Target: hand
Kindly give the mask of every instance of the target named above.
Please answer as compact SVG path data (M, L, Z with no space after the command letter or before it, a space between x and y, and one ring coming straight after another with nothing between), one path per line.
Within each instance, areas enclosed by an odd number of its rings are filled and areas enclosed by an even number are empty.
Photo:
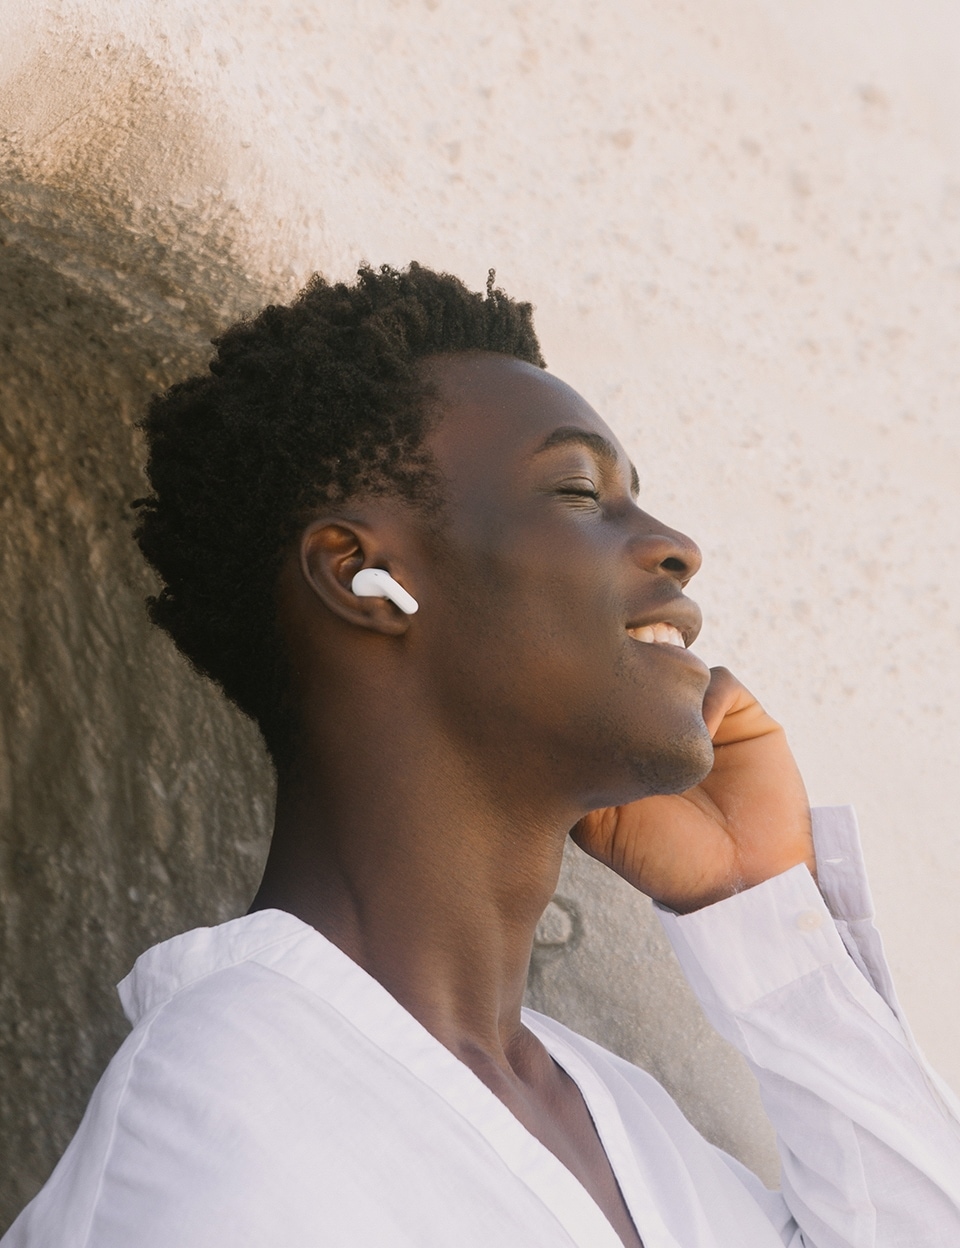
M726 668L715 668L704 700L703 715L714 743L715 761L711 771L701 783L681 795L648 797L624 806L597 810L584 817L570 833L578 845L652 898L684 914L748 888L803 862L816 875L808 799L783 730Z

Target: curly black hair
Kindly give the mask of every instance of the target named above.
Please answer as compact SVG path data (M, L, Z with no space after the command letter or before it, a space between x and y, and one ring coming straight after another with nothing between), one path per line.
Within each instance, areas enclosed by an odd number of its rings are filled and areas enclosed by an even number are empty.
M283 556L317 508L366 492L398 494L414 506L434 510L442 506L442 481L422 443L430 425L429 390L419 361L431 355L480 349L503 353L544 368L529 304L516 302L495 287L491 270L485 296L471 291L456 277L413 263L405 270L360 268L356 284L329 283L318 274L289 306L270 306L213 340L217 351L206 374L183 381L153 399L141 424L148 442L147 474L153 493L133 504L140 510L135 539L164 584L159 594L146 600L152 621L167 632L195 669L213 680L258 726L276 766L288 759L295 729L286 710L286 666L276 624L276 580Z

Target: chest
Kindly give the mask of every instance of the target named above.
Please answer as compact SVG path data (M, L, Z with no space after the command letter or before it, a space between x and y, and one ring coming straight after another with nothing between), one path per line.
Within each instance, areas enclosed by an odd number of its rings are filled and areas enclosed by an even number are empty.
M595 1125L581 1093L575 1082L562 1069L556 1068L556 1076L547 1091L541 1095L501 1095L510 1110L522 1123L576 1178L598 1206L626 1248L644 1248Z

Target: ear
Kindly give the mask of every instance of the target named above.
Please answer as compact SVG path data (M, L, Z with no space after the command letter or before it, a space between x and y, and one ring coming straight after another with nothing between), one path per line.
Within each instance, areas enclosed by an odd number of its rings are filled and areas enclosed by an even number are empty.
M352 578L364 567L381 567L402 580L397 559L388 557L371 529L360 522L338 518L315 519L301 534L299 555L301 573L307 585L332 613L349 624L388 635L400 635L406 632L410 618L388 599L358 596L351 591Z

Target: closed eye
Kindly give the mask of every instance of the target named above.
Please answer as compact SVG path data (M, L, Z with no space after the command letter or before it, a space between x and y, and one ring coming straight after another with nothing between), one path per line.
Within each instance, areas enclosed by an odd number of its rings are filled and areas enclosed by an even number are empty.
M600 495L598 490L591 488L581 488L565 486L558 489L557 493L566 496L588 498L598 503L600 500Z

